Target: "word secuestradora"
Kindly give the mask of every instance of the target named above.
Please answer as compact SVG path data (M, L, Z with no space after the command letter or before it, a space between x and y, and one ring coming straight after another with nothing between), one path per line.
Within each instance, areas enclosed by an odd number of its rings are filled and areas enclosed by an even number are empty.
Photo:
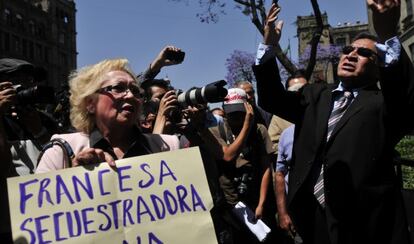
M99 232L105 232L133 225L163 220L169 216L190 212L207 211L205 205L193 184L185 185L180 184L177 178L166 161L162 160L157 164L143 163L118 167L114 181L109 184L105 182L112 170L108 169L101 169L97 172L97 176L91 177L91 172L86 172L82 175L62 178L59 174L51 178L33 179L19 184L20 202L20 214L25 215L28 205L35 206L39 209L48 209L54 206L62 204L79 205L80 209L65 211L52 212L48 214L24 219L20 226L21 231L26 233L30 236L29 243L50 243L63 241L68 239ZM90 201L109 195L116 194L120 192L130 192L129 197L94 205ZM151 194L151 187L169 185L156 194ZM137 174L141 177L137 182L132 182L132 176ZM52 235L53 239L45 239L46 235ZM52 230L44 226L54 226ZM146 194L139 194L145 190Z

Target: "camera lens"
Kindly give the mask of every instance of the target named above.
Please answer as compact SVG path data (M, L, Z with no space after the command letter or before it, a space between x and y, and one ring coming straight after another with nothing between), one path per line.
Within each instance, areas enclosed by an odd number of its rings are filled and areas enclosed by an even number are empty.
M55 102L55 98L54 91L52 87L44 86L35 86L25 89L18 89L16 97L17 97L17 103L22 105L31 104L51 104Z
M178 95L178 100L179 104L185 107L189 105L194 105L208 103L223 102L227 94L227 89L223 87L228 83L226 81L222 80L215 82L211 83L201 88L194 88L182 93Z

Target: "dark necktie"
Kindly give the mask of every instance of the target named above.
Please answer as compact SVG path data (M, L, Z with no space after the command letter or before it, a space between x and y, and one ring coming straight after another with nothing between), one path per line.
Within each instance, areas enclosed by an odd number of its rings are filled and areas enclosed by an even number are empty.
M327 135L326 139L328 142L335 127L340 120L343 115L346 111L353 99L353 95L351 91L346 91L341 94L341 96L335 103L328 121ZM314 187L314 194L316 198L320 204L323 208L325 207L324 184L324 179L323 175L324 171L324 164L322 164L320 173L318 177L317 181Z

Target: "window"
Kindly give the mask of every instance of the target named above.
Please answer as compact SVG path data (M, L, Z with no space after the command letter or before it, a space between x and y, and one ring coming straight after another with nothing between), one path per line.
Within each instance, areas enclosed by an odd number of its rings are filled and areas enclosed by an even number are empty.
M407 16L411 16L413 15L413 11L412 0L406 0L406 4Z
M24 39L22 41L22 55L25 57L27 57L28 53L27 46L27 41L28 40Z
M45 48L44 51L44 60L47 64L49 61L49 52L47 48Z
M40 23L37 27L37 34L36 32L37 36L38 36L42 38L45 38L46 35L45 30L45 25L42 23Z
M337 42L335 44L339 46L345 46L346 44L346 38L342 37L341 38L337 38L335 42Z
M28 45L29 59L32 60L34 59L34 46L33 42L29 41Z
M4 49L4 34L1 30L0 33L0 50Z
M34 35L35 33L35 24L33 20L29 20L28 24L29 32L30 34Z
M7 52L8 51L10 50L10 34L8 33L4 33L3 38L4 36L4 44L3 42L4 48Z
M60 44L64 44L65 42L65 34L62 32L60 32L59 35L58 40Z
M65 67L68 65L67 55L65 53L61 52L60 54L59 52L59 64Z
M20 40L18 36L13 35L13 42L14 50L16 53L20 53L21 49L21 45Z
M19 30L23 30L24 32L24 26L23 19L22 15L18 14L16 14L16 25Z
M40 60L41 59L43 58L42 47L40 44L36 44L36 51L35 49L36 58Z
M11 14L10 10L6 8L5 10L4 8L3 14L3 18L6 24L10 25L12 22Z
M408 47L410 48L410 52L411 60L414 60L414 43L413 43Z

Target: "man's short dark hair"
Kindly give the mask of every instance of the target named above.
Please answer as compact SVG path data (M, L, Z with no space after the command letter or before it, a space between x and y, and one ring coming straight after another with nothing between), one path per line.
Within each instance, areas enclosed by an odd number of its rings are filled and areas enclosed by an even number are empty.
M239 80L241 81L237 81L234 83L232 88L240 88L241 85L247 85L245 84L252 85L252 82L245 80Z
M148 100L153 95L151 91L151 87L158 87L162 88L166 90L170 90L171 88L170 82L168 80L162 79L153 79L151 80L147 80L143 82L142 82L141 86L144 90L144 95Z
M210 112L213 112L217 110L218 111L223 111L223 109L219 107L216 107L212 109L211 108Z
M352 43L353 42L357 40L363 39L367 39L371 40L375 42L379 42L379 38L375 35L372 34L368 32L362 32L358 34L352 39Z
M285 85L285 89L287 90L289 86L289 81L296 78L302 78L306 79L306 77L305 73L306 73L304 69L299 69L297 70L291 75L286 79Z

